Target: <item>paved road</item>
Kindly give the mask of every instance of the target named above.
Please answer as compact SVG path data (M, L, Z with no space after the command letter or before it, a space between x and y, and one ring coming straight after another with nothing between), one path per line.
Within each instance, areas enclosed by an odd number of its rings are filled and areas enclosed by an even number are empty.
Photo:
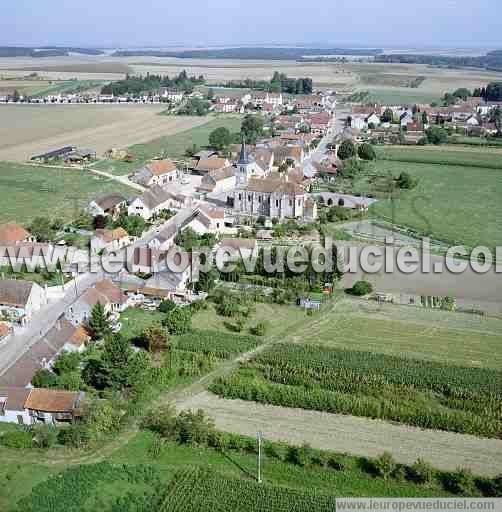
M480 475L494 476L502 473L502 440L479 438L473 436L433 430L427 430L365 418L259 404L254 402L223 399L207 392L203 392L177 403L177 408L194 410L203 409L215 422L217 429L254 437L258 431L262 431L266 439L300 445L306 442L315 448L371 457L379 456L385 451L390 452L399 463L412 464L420 457L436 467L445 470L454 470L460 467L467 468Z
M49 303L40 310L34 314L27 326L17 329L15 334L8 339L4 344L0 345L0 376L9 368L28 350L53 327L57 320L64 312L67 307L75 301L77 297L103 277L103 273L87 273L77 278L76 285L68 288L63 298L57 301Z

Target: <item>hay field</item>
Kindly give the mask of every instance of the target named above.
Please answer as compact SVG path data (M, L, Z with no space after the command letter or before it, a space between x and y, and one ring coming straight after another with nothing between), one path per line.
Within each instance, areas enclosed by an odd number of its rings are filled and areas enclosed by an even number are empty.
M162 105L112 105L108 106L84 104L85 105L0 105L0 160L24 162L36 154L67 145L74 145L96 150L99 156L112 147L122 148L180 132L205 123L207 119L203 117L173 117L156 115L163 109Z

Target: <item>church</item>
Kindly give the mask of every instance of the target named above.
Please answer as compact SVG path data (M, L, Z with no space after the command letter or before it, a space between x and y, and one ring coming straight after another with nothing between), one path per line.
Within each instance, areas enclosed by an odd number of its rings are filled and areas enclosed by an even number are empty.
M236 165L237 187L233 193L233 197L229 197L229 203L233 205L234 212L247 215L260 216L282 220L289 218L294 218L308 220L314 220L317 216L317 209L315 201L306 194L303 185L289 179L287 175L283 176L276 173L265 175L256 170L261 168L248 157L245 144L243 142L239 160Z

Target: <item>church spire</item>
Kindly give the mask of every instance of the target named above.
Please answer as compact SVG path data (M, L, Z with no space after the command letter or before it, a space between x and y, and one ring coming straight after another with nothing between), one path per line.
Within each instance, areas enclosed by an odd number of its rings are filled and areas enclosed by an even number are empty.
M246 145L244 137L242 137L242 142L239 160L238 163L240 165L247 165L249 162Z

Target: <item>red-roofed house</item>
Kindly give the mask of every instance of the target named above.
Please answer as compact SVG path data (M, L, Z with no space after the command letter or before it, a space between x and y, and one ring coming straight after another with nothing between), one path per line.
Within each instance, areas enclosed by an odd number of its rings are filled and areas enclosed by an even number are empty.
M67 308L65 312L65 318L75 326L87 325L91 317L91 313L94 306L99 303L103 305L106 313L121 312L126 308L127 298L120 288L114 284L109 280L99 281L94 287L88 289L81 295L79 299Z
M35 242L35 239L28 231L18 224L13 222L2 224L0 226L0 246L8 246L20 243Z

